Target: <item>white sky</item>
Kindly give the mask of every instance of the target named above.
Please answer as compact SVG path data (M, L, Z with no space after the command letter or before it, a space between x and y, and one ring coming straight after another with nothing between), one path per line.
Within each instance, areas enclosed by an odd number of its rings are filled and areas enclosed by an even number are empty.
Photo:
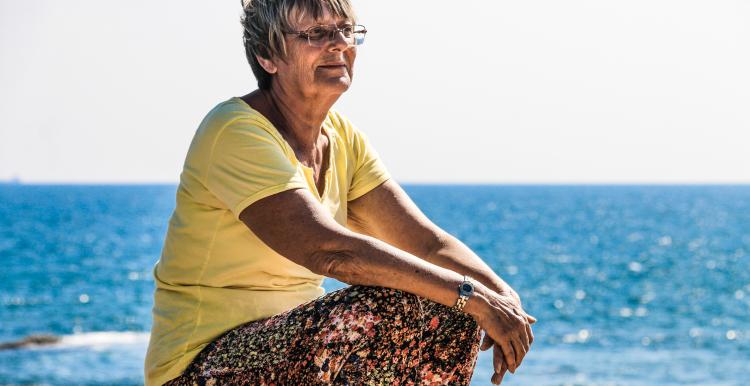
M570 183L750 183L750 2L743 0L516 1L354 0L361 21L370 32L358 55L354 85L336 106L368 135L399 182ZM240 1L161 1L0 0L0 180L18 177L25 182L177 182L188 144L201 119L216 103L256 88L241 44Z

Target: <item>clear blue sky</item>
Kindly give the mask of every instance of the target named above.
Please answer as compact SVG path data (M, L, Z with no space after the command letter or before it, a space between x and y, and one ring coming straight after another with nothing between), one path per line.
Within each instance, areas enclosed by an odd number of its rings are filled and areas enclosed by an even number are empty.
M367 133L392 172L400 182L572 183L644 183L750 182L750 37L750 2L717 0L581 1L374 1L354 0L362 23L368 27L368 41L360 48L353 87L336 106ZM251 91L256 83L244 58L239 23L240 1L0 1L0 181L16 177L29 182L177 182L189 142L202 117L219 101Z

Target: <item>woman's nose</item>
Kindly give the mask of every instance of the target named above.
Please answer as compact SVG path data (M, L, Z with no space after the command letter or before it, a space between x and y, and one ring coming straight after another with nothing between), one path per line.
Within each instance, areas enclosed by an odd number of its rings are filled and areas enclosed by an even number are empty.
M333 37L331 40L333 44L331 46L331 50L337 50L342 51L349 47L349 44L346 37L344 36L343 31L333 31Z

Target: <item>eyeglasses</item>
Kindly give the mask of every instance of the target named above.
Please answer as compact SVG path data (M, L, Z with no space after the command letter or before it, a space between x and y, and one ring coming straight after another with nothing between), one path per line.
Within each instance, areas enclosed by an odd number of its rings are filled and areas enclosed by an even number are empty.
M346 25L342 27L318 25L309 28L303 31L284 31L285 33L298 35L301 39L306 39L309 45L315 47L323 47L329 42L335 40L337 32L341 32L349 47L363 44L365 36L367 32L366 28L362 25Z

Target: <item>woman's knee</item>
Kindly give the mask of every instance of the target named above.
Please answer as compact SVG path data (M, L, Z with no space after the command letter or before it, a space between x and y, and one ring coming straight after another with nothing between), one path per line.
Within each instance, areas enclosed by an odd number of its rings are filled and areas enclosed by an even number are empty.
M428 329L435 329L449 325L452 330L460 330L468 336L472 336L475 340L479 340L481 336L481 328L474 318L470 315L464 312L442 304L434 302L428 299L422 299L422 308Z
M353 285L342 290L340 294L335 295L334 300L345 306L346 310L357 312L365 311L377 319L403 323L414 322L421 320L423 313L420 297L405 291L391 288L376 286Z
M377 318L404 321L409 321L415 323L426 322L425 328L434 329L437 323L441 325L448 324L454 329L461 329L477 339L481 336L481 328L472 316L447 306L402 290L377 286L352 285L340 291L337 301L346 304L347 309L360 311L365 309Z

